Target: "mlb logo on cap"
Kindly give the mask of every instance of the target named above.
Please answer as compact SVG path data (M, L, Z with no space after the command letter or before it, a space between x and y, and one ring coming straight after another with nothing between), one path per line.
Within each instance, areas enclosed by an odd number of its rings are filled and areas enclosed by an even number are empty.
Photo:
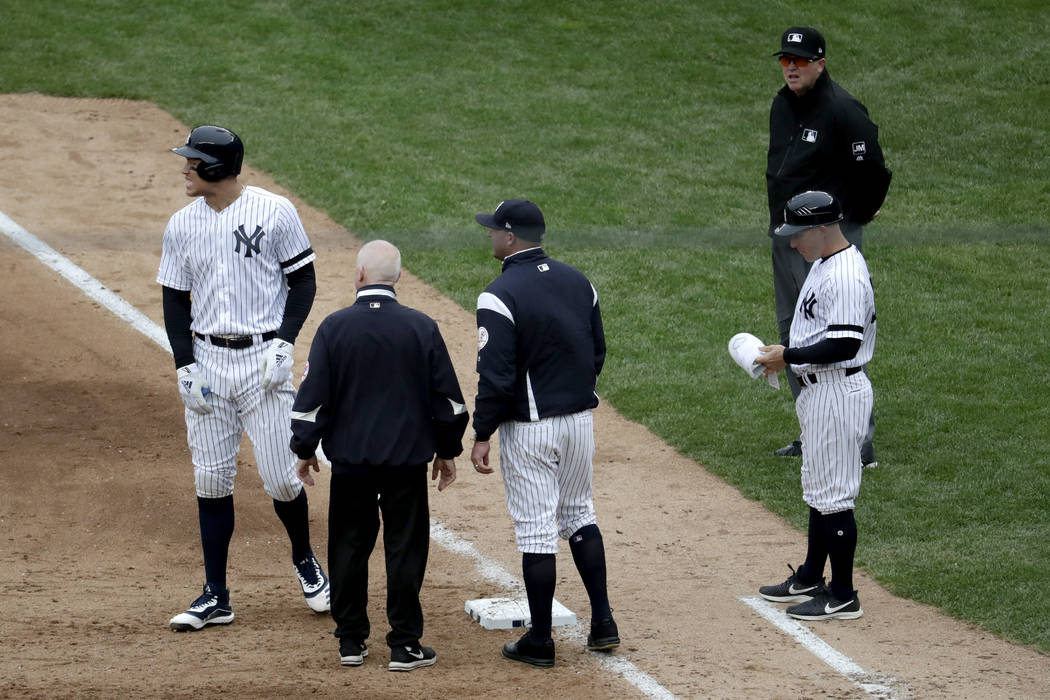
M781 48L773 55L792 55L811 60L825 58L825 41L819 31L811 27L796 26L788 28L781 36Z

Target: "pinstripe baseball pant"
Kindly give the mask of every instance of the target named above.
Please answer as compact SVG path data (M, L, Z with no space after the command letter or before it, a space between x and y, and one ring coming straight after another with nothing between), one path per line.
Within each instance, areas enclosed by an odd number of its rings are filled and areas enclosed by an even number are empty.
M250 348L232 349L216 346L198 337L194 343L194 357L211 392L206 398L213 412L202 415L186 409L187 438L192 457L197 495L204 498L219 498L232 495L242 434L246 431L252 443L259 473L268 496L280 501L292 501L303 487L295 471L296 458L289 448L291 435L290 414L296 392L291 380L269 393L260 388L260 363L267 345L258 336Z
M523 553L552 554L558 551L558 538L567 539L582 527L596 523L592 494L593 457L594 451L593 418L590 409L576 413L546 418L533 422L508 421L499 426L500 464L505 486L508 509L514 521L518 550Z
M816 373L817 382L812 384L805 383L796 402L796 410L801 428L803 459L801 478L805 502L825 515L852 509L860 488L862 471L861 452L873 404L873 389L867 376L863 371L846 377L842 369Z

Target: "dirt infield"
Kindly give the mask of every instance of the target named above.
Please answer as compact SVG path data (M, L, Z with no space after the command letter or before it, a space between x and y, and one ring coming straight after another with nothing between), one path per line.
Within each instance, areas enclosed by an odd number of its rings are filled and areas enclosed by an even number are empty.
M231 626L175 635L165 623L200 593L202 571L191 466L170 355L8 240L0 236L0 318L3 324L0 459L3 463L0 640L0 695L7 697L221 696L292 697L632 697L644 694L570 639L559 639L557 668L546 672L501 660L497 649L514 634L484 630L463 612L464 600L504 594L477 571L473 560L433 545L423 597L427 643L438 651L438 664L406 675L386 672L382 548L371 561L372 655L361 668L340 668L330 617L311 614L297 591L286 538L257 475L247 442L241 454L229 578L236 620ZM779 582L804 550L804 536L606 406L596 412L595 502L607 546L612 600L624 642L619 653L671 693L683 697L857 697L865 692L739 601L763 583ZM185 203L179 159L167 150L183 141L188 128L148 103L0 95L4 168L0 170L0 210L161 324L160 288L155 281L162 231L169 215ZM878 677L894 697L1049 697L1050 658L893 596L861 575L856 580L866 614L860 620L807 625L823 640ZM499 476L476 475L463 456L457 481L447 493L430 492L433 517L514 575L521 570ZM295 352L299 369L320 319L353 300L351 276L358 240L294 196L317 253L318 298ZM398 289L401 302L425 311L440 323L467 397L474 395L475 335L472 315L407 274ZM586 599L566 546L558 556L558 599L586 619ZM310 495L315 550L326 559L327 474ZM241 180L290 194L248 167ZM470 211L464 213L464 230L473 232ZM412 268L412 250L404 249L405 265Z

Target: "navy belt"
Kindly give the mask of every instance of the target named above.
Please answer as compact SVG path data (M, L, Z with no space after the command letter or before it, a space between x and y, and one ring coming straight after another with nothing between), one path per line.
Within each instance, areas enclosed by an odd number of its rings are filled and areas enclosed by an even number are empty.
M808 374L800 375L800 379L804 379L803 385L807 385L818 383L818 374L810 373ZM864 367L854 367L852 368L848 368L843 371L843 375L849 377L862 371Z
M210 343L216 346L232 349L244 349L252 346L254 342L252 335L227 337L211 335L202 337L207 337ZM276 331L261 334L261 338L263 342L271 340L278 335Z

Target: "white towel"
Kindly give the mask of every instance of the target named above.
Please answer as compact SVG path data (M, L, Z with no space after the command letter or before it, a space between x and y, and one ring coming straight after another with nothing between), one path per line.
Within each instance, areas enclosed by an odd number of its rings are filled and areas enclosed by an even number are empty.
M738 333L731 338L728 345L729 352L736 363L748 373L753 378L763 377L764 367L754 362L756 358L764 354L758 348L765 345L760 339L750 333ZM779 390L779 373L767 377L768 384Z

